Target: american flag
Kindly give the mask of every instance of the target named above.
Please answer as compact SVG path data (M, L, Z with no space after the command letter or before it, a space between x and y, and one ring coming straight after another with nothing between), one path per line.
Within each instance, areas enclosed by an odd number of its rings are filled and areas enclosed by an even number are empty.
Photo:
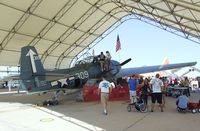
M119 37L119 34L117 37L116 48L116 52L121 49L121 45Z

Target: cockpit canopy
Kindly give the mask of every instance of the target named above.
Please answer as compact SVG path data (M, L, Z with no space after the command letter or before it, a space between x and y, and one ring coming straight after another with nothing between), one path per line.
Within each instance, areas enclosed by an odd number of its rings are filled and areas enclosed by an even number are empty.
M85 64L93 63L95 58L97 57L95 56L89 56L87 57L77 61L76 63L75 61L75 66Z

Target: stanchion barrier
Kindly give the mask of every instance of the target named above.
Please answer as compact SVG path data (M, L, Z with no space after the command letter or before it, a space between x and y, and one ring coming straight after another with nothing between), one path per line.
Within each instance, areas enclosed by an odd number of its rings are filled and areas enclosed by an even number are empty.
M129 100L129 95L130 97L129 93L129 89L126 85L126 87L122 86L124 87L120 86L116 86L113 90L112 88L112 91L110 95L109 96L109 101L117 101L126 100L124 101Z
M98 87L94 86L84 86L83 89L83 98L84 102L95 101L99 101L100 99L100 95L98 93Z
M128 87L116 86L116 87L112 89L112 91L109 96L109 101L114 101L125 100L129 100L129 89ZM94 86L84 86L83 89L83 98L84 102L95 101L99 101L100 99L100 94L98 94L98 87Z

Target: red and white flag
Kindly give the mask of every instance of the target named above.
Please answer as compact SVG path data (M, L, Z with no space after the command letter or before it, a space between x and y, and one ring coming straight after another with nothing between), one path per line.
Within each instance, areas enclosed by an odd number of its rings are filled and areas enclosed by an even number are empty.
M121 49L121 45L119 37L119 34L117 37L116 48L116 52Z

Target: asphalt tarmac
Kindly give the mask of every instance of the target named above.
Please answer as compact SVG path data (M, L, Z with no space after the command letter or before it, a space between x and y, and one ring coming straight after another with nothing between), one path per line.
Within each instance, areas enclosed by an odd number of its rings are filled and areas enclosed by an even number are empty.
M146 131L144 130L153 131L199 131L200 127L200 113L193 113L189 112L185 113L186 114L177 112L175 102L177 98L170 97L166 97L166 104L163 112L161 112L158 106L156 106L154 112L141 113L135 110L128 112L127 109L128 101L115 101L109 102L108 107L108 115L104 115L103 112L102 106L100 102L77 102L76 99L77 94L67 95L61 95L60 100L60 104L56 106L50 106L44 107L35 105L41 105L42 101L46 100L51 98L52 93L42 95L24 95L20 96L12 95L0 95L0 131L37 131L56 131L64 130L77 131L85 130L92 131L100 131L104 130L111 131ZM190 100L193 102L198 102L200 98L200 93L191 93ZM149 97L149 104L151 103Z

